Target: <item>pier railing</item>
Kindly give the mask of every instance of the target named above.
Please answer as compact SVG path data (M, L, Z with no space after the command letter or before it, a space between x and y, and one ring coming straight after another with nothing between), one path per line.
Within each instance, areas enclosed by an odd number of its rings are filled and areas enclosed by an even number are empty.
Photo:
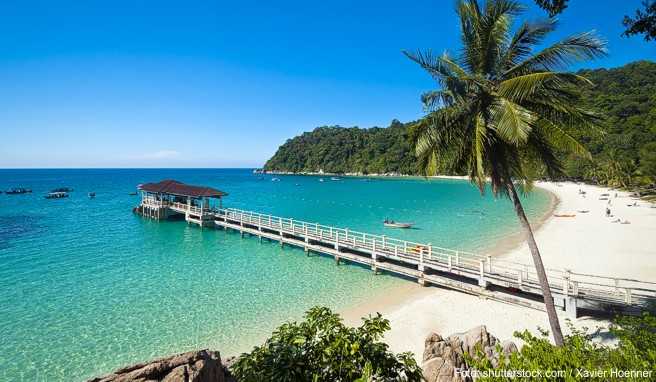
M281 239L283 235L298 237L306 242L310 241L333 247L338 251L342 247L372 255L375 263L376 256L416 266L421 270L428 269L479 280L480 285L494 284L531 293L542 294L536 271L532 264L514 262L466 251L445 248L426 243L422 243L321 224L243 210L229 208L216 210L217 223L230 221L242 227L247 226L253 227L257 230L266 230L280 233ZM587 274L548 268L547 275L552 293L562 296L574 296L616 304L639 305L656 299L656 283L624 278L619 278Z

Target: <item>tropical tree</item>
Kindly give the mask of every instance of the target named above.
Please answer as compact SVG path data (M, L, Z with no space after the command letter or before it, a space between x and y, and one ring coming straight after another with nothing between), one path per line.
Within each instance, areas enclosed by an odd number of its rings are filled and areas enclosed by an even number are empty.
M654 40L656 41L656 0L643 0L642 3L644 10L639 9L635 11L635 16L633 17L625 16L622 22L626 29L621 36L628 37L639 34L643 34L646 41Z
M591 32L574 35L539 51L533 51L556 26L555 19L534 23L524 22L512 33L513 19L524 10L520 4L511 0L491 0L480 6L476 0L461 0L455 5L460 19L462 52L454 58L447 54L436 56L429 51L403 52L434 77L439 89L423 94L422 99L428 113L419 123L416 145L416 153L422 168L426 174L448 171L467 174L483 193L488 178L494 195L508 197L512 202L526 237L541 287L555 343L562 346L563 337L540 253L516 189L516 183L527 191L538 173L556 177L563 175L562 152L567 151L586 157L591 156L571 133L574 129L597 129L599 117L581 106L578 88L591 84L585 77L562 71L573 62L605 55L604 43Z

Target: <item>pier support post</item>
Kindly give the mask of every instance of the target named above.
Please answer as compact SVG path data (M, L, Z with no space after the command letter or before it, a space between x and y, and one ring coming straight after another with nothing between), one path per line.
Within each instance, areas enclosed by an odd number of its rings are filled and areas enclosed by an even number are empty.
M372 245L372 263L371 268L374 273L374 275L376 275L380 272L378 272L377 260L376 245L375 238Z
M339 267L340 263L340 256L335 255L335 259L336 265L338 265Z
M577 298L573 296L565 296L565 308L566 316L571 319L576 319L577 317Z
M487 288L488 284L486 280L484 278L484 260L480 260L479 267L479 274L478 285L483 288Z

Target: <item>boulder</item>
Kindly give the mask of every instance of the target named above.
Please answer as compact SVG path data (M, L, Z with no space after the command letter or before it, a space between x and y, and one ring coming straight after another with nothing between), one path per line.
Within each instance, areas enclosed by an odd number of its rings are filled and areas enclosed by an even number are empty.
M156 381L167 382L229 382L233 380L227 368L222 365L219 352L202 350L193 351L159 359L150 362L137 364L119 369L108 375L91 379L87 382L152 382Z
M497 345L501 346L501 353L507 356L518 349L512 341L507 341L501 344L499 340L488 332L485 326L478 326L466 332L453 334L446 339L436 333L432 333L426 338L422 365L424 376L427 382L445 382L450 381L455 382L468 381L472 380L468 373L461 372L471 370L465 360L464 354L475 355L475 350L478 345L485 357L490 360L493 366L498 366L501 355L497 349Z

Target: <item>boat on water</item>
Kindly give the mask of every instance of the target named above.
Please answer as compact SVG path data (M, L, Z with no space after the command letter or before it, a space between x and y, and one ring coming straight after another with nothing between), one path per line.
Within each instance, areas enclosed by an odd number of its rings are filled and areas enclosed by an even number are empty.
M319 181L320 182L324 182L325 181L324 178L320 178Z
M270 180L273 182L277 182L281 180L279 178L275 178L275 177Z
M96 194L95 192L89 192L88 195L89 198L95 198Z
M15 194L21 194L30 193L33 191L30 189L20 187L18 188L13 188L9 190L5 191L5 193L10 195Z
M385 227L394 228L411 228L414 224L415 223L403 222L397 222L393 220L385 219L383 223Z
M65 193L72 192L73 190L72 188L66 187L59 187L61 188L57 188L50 191L50 193L61 193L61 192Z
M49 192L45 197L47 199L56 199L65 198L69 197L69 194L67 192L59 191Z
M138 195L137 194L137 192L131 192L127 195L134 196Z
M342 179L338 177L331 177L330 180L333 181L339 181Z

